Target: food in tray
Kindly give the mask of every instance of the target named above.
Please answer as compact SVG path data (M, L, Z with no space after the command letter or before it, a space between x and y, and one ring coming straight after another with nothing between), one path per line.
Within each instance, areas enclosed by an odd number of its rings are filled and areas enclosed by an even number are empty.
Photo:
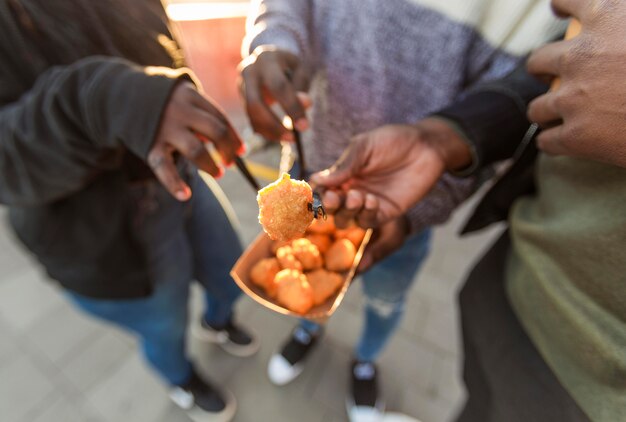
M350 269L353 264L356 254L356 249L353 243L349 240L344 238L336 240L325 254L325 265L328 270L340 272Z
M354 264L356 249L360 246L366 232L354 224L343 230L336 229L332 216L328 221L317 220L307 229L305 236L291 241L274 240L269 248L273 257L263 259L253 266L250 276L253 283L263 289L269 298L295 313L306 314L314 306L321 305L330 299L346 282L346 273ZM271 282L268 278L273 275Z
M267 258L259 261L253 267L250 274L251 279L254 284L264 289L271 298L275 297L277 292L275 281L276 274L282 270L278 260L275 258Z
M318 247L309 240L305 238L301 238L293 241L291 247L296 259L302 264L302 268L306 271L314 270L323 267L323 259Z
M260 190L257 196L257 200L259 207L259 220L264 230L271 239L287 241L295 239L302 236L311 224L314 218L310 208L313 200L312 188L304 181L292 180L288 174L283 173L280 179Z
M306 274L307 279L313 290L314 305L319 305L325 302L329 298L342 286L344 279L340 274L323 269L319 269Z
M306 276L299 271L286 269L279 272L276 276L275 281L278 287L278 302L292 311L303 314L309 311L314 306L314 295L312 287L308 282Z

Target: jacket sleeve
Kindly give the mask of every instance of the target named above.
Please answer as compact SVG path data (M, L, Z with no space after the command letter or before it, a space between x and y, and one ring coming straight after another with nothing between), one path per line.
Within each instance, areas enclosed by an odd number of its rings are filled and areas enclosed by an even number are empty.
M476 173L492 164L512 157L515 151L522 140L530 125L526 115L527 106L533 99L547 91L549 87L527 73L524 62L503 79L482 84L477 86L453 104L433 115L451 121L459 128L468 142L474 154L474 162L466 175Z
M311 0L253 0L247 23L246 35L242 48L242 54L245 59L256 48L263 45L274 45L301 58L308 57L310 49L309 31L311 18Z
M163 109L177 80L188 74L183 70L139 67L125 60L101 57L89 57L66 67L53 67L39 77L33 87L16 101L0 106L0 203L23 206L48 203L66 196L84 187L99 171L119 165L120 151L126 148L142 158L146 158L157 131Z

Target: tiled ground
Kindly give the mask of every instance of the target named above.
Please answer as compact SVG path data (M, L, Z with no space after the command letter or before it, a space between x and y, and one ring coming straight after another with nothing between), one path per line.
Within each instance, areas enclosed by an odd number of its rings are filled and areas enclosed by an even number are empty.
M165 389L146 367L139 356L136 341L127 335L82 316L65 302L62 295L38 270L15 244L3 224L0 230L0 420L4 422L63 422L80 421L177 422L188 421L186 415L168 402ZM455 297L462 275L494 232L459 241L454 234L466 212L461 210L452 222L436 231L433 252L410 296L408 309L400 331L383 355L380 362L388 407L429 422L449 421L462 403L464 392L459 378L460 350ZM312 357L303 375L291 385L281 388L271 385L264 374L269 356L295 321L266 310L244 298L240 303L240 317L262 337L262 348L259 354L249 359L236 359L211 346L190 342L190 349L203 370L228 387L237 395L240 405L236 420L241 422L264 421L332 422L345 420L344 397L351 348L359 334L362 313L361 294L357 283L351 290L346 301L329 322L326 340ZM237 174L230 171L221 183L234 205L242 226L242 236L247 243L258 233L254 195ZM257 154L256 160L274 161L276 150ZM191 311L197 314L202 304L196 290Z

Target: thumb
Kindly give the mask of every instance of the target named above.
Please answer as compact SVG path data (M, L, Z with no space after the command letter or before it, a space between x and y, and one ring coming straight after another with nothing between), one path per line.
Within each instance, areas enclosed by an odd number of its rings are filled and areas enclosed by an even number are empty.
M319 172L312 175L310 179L314 184L326 187L339 187L348 181L356 174L360 171L363 166L361 162L359 150L353 142L344 152L334 165L328 169Z

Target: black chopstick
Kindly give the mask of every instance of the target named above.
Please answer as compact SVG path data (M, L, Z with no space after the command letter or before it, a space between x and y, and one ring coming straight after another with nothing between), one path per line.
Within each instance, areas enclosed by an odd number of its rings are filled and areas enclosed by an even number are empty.
M244 161L241 157L237 156L235 159L235 163L240 172L245 178L255 191L258 191L262 188L256 179L251 173L246 165Z
M304 155L301 137L300 133L297 129L293 129L294 138L297 150L299 165L299 171L298 178L303 181L306 177L306 168Z

